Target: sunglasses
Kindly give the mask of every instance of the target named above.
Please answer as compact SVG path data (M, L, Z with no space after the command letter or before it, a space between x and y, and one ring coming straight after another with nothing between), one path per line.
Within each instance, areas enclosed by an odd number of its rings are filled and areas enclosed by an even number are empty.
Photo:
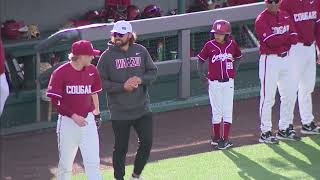
M122 34L120 33L115 32L111 34L113 35L111 36L118 37L122 38L125 34Z
M279 0L267 0L268 5L269 4L272 4L274 2L276 4L277 4L281 1Z

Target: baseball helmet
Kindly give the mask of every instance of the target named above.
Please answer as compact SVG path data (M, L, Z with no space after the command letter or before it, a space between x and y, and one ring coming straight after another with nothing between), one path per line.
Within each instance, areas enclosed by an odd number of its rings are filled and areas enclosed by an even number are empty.
M8 39L19 39L28 31L28 27L24 25L24 22L22 21L8 20L1 26L3 36Z
M126 10L127 18L128 21L138 19L140 15L140 11L137 7L133 5L129 5Z
M161 10L159 6L152 4L150 5L149 5L144 8L143 15L144 18L148 18L159 17L161 16Z
M210 32L214 33L223 34L227 34L227 35L231 34L231 26L229 22L225 20L216 20L213 24L212 28Z

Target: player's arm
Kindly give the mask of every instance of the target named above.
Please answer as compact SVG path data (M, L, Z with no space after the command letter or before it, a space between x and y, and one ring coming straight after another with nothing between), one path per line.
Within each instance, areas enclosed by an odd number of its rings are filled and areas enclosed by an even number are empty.
M91 95L92 97L93 102L94 106L93 114L96 115L100 114L99 103L99 98L97 93L95 93Z
M266 43L267 46L271 48L277 48L283 46L283 44L285 44L290 40L290 36L286 34L274 34L272 31L271 27L269 27L265 21L267 20L258 19L255 24L255 27L258 39L259 39L260 43L262 42Z
M100 114L99 104L99 100L98 93L102 91L102 84L100 76L98 71L95 66L92 66L92 68L93 68L95 72L94 73L94 81L92 85L92 94L91 94L94 106L95 110L94 108L93 114L96 115Z
M101 126L102 122L101 116L100 113L99 104L99 100L98 93L95 93L91 95L93 102L94 106L94 110L93 111L94 117L96 124L97 128L99 128Z
M292 44L297 44L298 42L298 34L296 30L294 22L292 17L290 18L288 18L289 26L289 31L290 39L289 43ZM286 15L291 16L287 13L284 14L288 14Z
M124 92L125 91L124 87L124 83L115 82L110 80L109 71L110 71L108 67L108 62L111 61L109 56L108 58L105 51L101 56L97 65L98 70L102 81L103 90L104 88L109 94L114 93Z
M206 82L207 80L206 66L205 61L208 59L209 55L209 45L210 44L206 43L200 52L197 56L199 58L197 62L197 66L198 74L200 78L203 82Z
M234 60L233 65L234 63L234 69L237 73L238 67L239 69L240 63L242 61L240 61L242 57L242 53L237 43L233 40L233 44L235 52L234 52L233 56Z
M145 68L145 72L139 77L141 80L141 84L145 85L149 85L150 84L156 79L157 75L157 71L158 71L156 66L153 61L147 49L145 47L144 49L144 56Z
M316 43L319 51L320 49L320 1L318 1L318 9L317 14L316 25L315 29L316 27L315 31L316 41ZM320 64L320 59L319 55L320 57L320 53L318 50L318 58L319 56L318 61Z
M74 113L75 112L70 111L70 108L66 107L65 104L62 104L61 101L63 97L63 83L62 76L56 71L55 70L52 74L48 85L47 96L51 98L51 102L52 104L61 115L70 117L71 118Z

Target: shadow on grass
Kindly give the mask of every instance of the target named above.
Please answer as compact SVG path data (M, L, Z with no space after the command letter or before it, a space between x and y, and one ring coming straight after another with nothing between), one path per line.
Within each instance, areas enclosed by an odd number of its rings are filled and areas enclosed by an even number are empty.
M310 139L319 146L320 146L320 135L313 135L308 137L310 138Z
M236 164L241 171L239 172L238 173L241 178L246 180L249 179L270 179L285 180L289 180L289 178L283 176L272 172L268 170L259 164L253 161L247 157L231 149L230 150L224 151L223 152L226 156Z
M270 148L275 152L293 164L297 167L297 170L302 171L309 175L315 179L320 179L320 175L318 167L319 167L320 163L320 158L319 153L320 155L320 149L315 148L312 146L302 141L300 142L285 141L281 143L284 143L293 148L297 151L303 154L310 162L307 162L300 159L295 156L295 154L290 154L279 146L269 145Z

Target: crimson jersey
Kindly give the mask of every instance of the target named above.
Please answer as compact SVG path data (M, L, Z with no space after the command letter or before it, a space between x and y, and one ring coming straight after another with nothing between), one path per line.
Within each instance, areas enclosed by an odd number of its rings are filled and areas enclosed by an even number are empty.
M279 11L275 14L273 14L266 9L256 17L255 26L256 31L260 44L260 54L279 54L285 52L289 50L292 44L297 44L298 37L294 26L289 14L284 11Z
M320 32L316 33L315 29L317 25L320 26L320 1L318 0L282 0L280 4L280 9L284 10L285 11L289 13L292 18L299 37L299 42L307 44L312 44L316 39L319 46L320 36Z
M218 80L226 78L234 78L235 74L235 71L233 67L233 61L237 59L241 58L242 55L240 50L237 44L234 40L229 40L222 44L219 43L214 40L211 40L206 43L201 51L198 55L199 59L204 61L209 60L208 75L207 74L208 79L213 80Z
M58 107L60 104L66 107L70 111L84 117L90 112L94 111L94 107L91 95L92 94L102 91L102 86L100 77L96 67L92 65L85 67L80 71L75 70L72 66L70 62L69 62L62 65L54 71L51 77L48 87L47 96L53 98L58 98L59 100ZM58 112L63 115L67 115L62 112Z
M1 37L0 38L0 75L4 73L5 69L5 61L4 48L3 43Z

